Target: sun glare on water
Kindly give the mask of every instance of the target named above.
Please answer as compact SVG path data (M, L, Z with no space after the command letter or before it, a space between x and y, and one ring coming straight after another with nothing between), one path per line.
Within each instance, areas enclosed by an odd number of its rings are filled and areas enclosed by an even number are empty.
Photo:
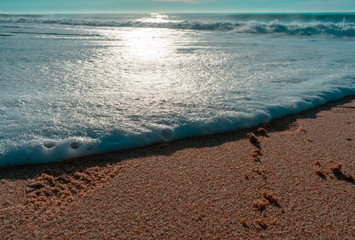
M173 48L176 38L180 40L181 34L179 35L175 29L160 27L154 27L156 23L161 23L163 24L171 22L175 22L175 20L169 20L169 16L156 13L152 13L146 17L135 20L138 26L134 27L111 29L109 31L105 31L105 35L112 40L120 40L114 43L127 49L126 50L127 55L139 61L155 61L159 62L164 60L164 58L169 57L174 50ZM152 23L152 27L147 27L147 23L149 25ZM139 27L139 23L145 26ZM117 51L121 53L121 50Z
M134 56L139 57L143 59L154 60L158 60L163 58L169 55L171 43L171 39L167 35L166 30L162 29L146 28L142 28L138 29L135 29L131 31L126 32L123 36L129 48L129 53Z
M163 23L170 22L170 20L168 20L168 16L167 15L163 15L158 13L151 13L149 17L145 17L142 19L141 19L137 21L152 23Z

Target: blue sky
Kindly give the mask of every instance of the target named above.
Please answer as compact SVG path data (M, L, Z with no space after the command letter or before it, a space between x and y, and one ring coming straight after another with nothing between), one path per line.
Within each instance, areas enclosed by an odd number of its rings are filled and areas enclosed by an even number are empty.
M107 12L112 13L135 12L237 12L327 12L336 12L340 11L355 12L355 0L0 0L0 13L94 13Z

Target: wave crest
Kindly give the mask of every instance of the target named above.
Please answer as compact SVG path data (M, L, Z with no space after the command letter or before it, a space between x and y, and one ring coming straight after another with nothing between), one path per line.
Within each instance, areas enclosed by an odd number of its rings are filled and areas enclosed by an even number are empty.
M157 28L183 29L190 30L225 31L231 31L241 33L266 34L281 34L307 36L320 35L338 37L355 37L355 24L342 22L337 23L331 22L291 23L282 23L276 20L266 23L253 21L239 22L213 22L191 21L175 21L153 22L145 22L138 20L131 20L125 21L109 19L60 19L56 18L34 17L19 16L13 17L0 17L0 23L5 24L15 23L18 24L30 23L37 24L49 24L72 25L78 25L96 27L122 27Z

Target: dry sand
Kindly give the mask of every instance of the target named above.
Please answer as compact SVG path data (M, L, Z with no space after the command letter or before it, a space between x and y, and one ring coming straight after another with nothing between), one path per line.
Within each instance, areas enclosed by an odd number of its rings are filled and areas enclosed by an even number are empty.
M351 97L294 115L282 118L262 126L268 132L258 128L155 145L146 148L86 157L61 163L0 169L0 238L7 239L204 239L253 239L257 238L298 239L355 239L355 193L354 189L355 165L355 98Z

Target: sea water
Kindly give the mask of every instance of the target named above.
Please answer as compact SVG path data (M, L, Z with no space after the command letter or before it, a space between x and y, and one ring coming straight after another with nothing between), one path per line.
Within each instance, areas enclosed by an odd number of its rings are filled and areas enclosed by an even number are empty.
M328 14L128 14L106 15L0 15L0 166L61 161L73 157L143 146L158 142L246 128L347 96L355 94L355 13Z

